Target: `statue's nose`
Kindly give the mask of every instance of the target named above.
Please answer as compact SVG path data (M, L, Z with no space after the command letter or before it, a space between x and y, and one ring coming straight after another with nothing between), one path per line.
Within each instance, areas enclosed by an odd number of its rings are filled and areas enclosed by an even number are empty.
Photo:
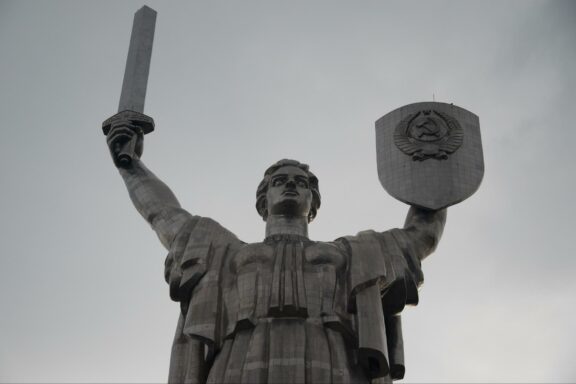
M296 185L295 180L291 179L289 179L286 183L286 187L289 188L296 188Z

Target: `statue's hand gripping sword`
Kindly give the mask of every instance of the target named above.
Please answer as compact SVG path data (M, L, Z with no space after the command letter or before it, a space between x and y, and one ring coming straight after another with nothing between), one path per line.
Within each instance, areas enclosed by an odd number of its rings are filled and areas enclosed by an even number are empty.
M142 133L146 134L154 130L154 122L152 118L143 114L151 57L157 12L146 6L144 6L135 13L124 77L119 105L118 113L103 122L102 127L104 135L108 134L114 124L121 121L128 121L142 129ZM128 167L134 158L137 138L133 138L123 143L113 150L115 163L121 167Z

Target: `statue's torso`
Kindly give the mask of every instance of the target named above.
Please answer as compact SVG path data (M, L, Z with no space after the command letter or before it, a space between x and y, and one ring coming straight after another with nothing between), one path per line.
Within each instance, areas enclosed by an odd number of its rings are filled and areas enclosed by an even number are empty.
M279 237L262 243L246 244L230 255L223 267L223 300L227 314L238 314L235 322L229 317L227 335L211 369L208 382L246 382L257 383L280 382L367 382L363 373L353 361L353 344L347 312L347 270L348 258L344 249L335 243L313 242L303 238Z
M183 289L190 289L177 335L183 335L177 341L198 340L208 346L208 383L266 383L343 382L366 383L368 378L385 375L385 359L390 347L395 358L401 355L401 344L388 346L386 340L388 332L382 312L381 286L390 286L397 281L399 288L416 285L421 274L413 245L408 247L409 237L399 229L380 233L368 231L331 242L313 242L304 237L280 236L268 238L262 243L247 244L221 230L216 223L207 220L195 226L174 241L166 265L167 279L181 297L187 298ZM175 378L181 378L181 367L188 367L188 350L183 348L174 364ZM383 361L374 369L368 368L366 355L359 357L361 351L369 351ZM391 327L391 340L398 339L399 331ZM402 291L393 298L403 300Z
M312 242L308 240L297 240L283 239L277 241L273 240L262 243L248 244L240 248L238 252L230 258L230 279L228 287L232 292L236 286L238 300L239 320L273 317L287 317L318 318L346 312L346 302L345 293L347 258L342 249L332 243ZM233 292L229 298L234 301Z

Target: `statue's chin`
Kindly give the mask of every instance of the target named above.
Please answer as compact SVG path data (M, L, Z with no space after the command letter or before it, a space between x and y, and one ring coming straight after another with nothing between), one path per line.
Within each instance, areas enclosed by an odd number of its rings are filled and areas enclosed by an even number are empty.
M291 197L283 200L277 204L272 211L272 215L297 218L298 217L306 216L306 212L301 212L304 210L299 202L297 197L291 198Z

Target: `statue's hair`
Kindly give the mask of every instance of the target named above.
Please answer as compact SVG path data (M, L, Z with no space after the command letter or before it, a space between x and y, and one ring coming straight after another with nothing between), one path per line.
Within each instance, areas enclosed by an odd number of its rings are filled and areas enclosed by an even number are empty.
M268 214L266 195L268 189L271 176L275 171L284 166L293 166L299 168L307 173L310 189L312 193L312 202L310 212L308 218L308 222L310 222L315 218L321 203L321 198L319 190L318 179L313 173L309 171L309 165L301 163L295 160L286 159L282 159L271 166L265 171L263 179L258 186L256 195L257 199L256 204L256 208L260 216L266 221Z

